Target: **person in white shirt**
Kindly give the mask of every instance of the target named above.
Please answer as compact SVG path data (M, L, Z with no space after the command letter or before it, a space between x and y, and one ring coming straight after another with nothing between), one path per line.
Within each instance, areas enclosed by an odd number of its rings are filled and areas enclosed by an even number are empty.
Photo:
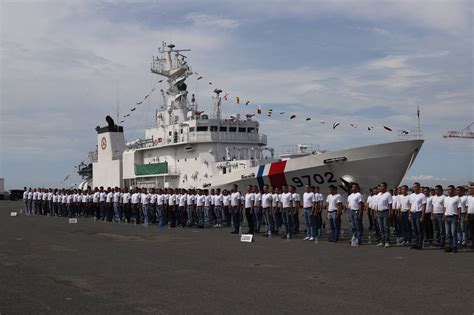
M434 189L430 189L429 187L424 187L423 190L423 194L426 196L427 200L425 212L425 214L423 218L423 225L424 237L426 241L430 244L432 244L433 238L433 230L432 213L433 209L432 200L435 193Z
M195 204L196 199L194 190L189 190L187 196L186 195L187 213L187 225L192 227L195 223L196 211L196 202Z
M391 224L394 228L396 237L397 245L399 245L401 241L401 237L400 218L400 208L398 195L400 192L400 188L395 187L392 191L392 209Z
M133 220L135 225L140 223L140 198L141 196L140 189L136 187L136 188L133 189L133 192L131 196L131 203L132 213L134 217Z
M363 212L365 205L363 196L360 192L360 188L358 183L351 183L351 193L347 199L347 207L350 212L350 223L352 231L352 235L351 246L356 247L360 245L362 240L362 220Z
M24 204L24 211L26 215L29 215L28 204L28 192L27 187L24 187L23 198L22 197Z
M337 242L339 239L341 221L342 207L342 199L341 195L337 193L337 187L333 185L329 185L329 193L326 199L327 206L327 217L329 222L330 230L329 242Z
M231 226L232 220L230 210L231 205L230 202L230 195L228 190L226 189L224 189L222 193L223 197L223 209L225 225L227 226Z
M33 215L34 214L33 209L32 203L33 199L33 192L31 188L29 188L27 199L28 199L28 205L29 215Z
M291 231L295 234L299 234L299 228L300 224L299 219L299 211L301 204L301 199L300 195L296 192L296 187L294 186L290 186L290 191L292 195L292 199L291 212L293 223L293 231Z
M107 192L105 191L104 190L103 186L100 187L99 200L100 216L98 219L103 221L105 220L106 212L106 200Z
M374 222L372 205L375 192L373 189L369 189L369 193L366 202L366 207L365 211L367 212L367 215L369 223L369 228L368 226L369 231L372 231L374 228Z
M389 225L389 219L391 215L392 209L392 196L387 190L387 183L383 182L379 186L379 194L377 195L376 202L377 217L381 240L377 246L389 247L389 238L390 234Z
M104 218L107 222L111 222L112 221L113 213L113 192L111 188L109 186L107 189L106 197L105 195L106 200L105 205L105 218Z
M471 239L471 244L470 249L474 251L474 185L469 186L469 195L467 199L467 225L468 223Z
M185 189L181 189L179 190L178 201L177 225L181 226L182 227L186 227L187 220L186 219L186 207L187 193Z
M127 223L131 222L131 207L130 202L131 196L130 192L128 188L124 188L122 192L121 200L122 210L123 215L125 218L125 222Z
M143 220L143 224L144 226L148 226L149 221L148 220L148 216L150 197L148 193L146 188L142 188L141 191L140 197L141 209ZM140 223L140 219L136 220L139 221L136 223Z
M400 192L398 195L398 199L400 210L400 222L401 238L402 242L399 244L405 246L411 244L412 238L412 234L410 220L409 216L410 204L410 197L408 194L408 186L406 185L401 186Z
M304 220L306 228L306 237L302 240L310 240L310 241L314 240L315 235L314 214L314 210L316 205L315 193L310 189L312 188L308 185L305 186L305 191L303 194L303 210Z
M315 237L320 237L322 234L322 227L323 221L322 214L324 206L324 197L322 193L320 193L320 189L319 187L311 186L312 193L313 191L315 195L314 221L315 219Z
M460 218L461 211L460 200L459 196L456 195L456 191L454 185L448 185L448 196L444 198L444 212L445 224L446 232L448 240L448 247L445 248L445 252L457 252L457 234Z
M421 192L421 188L419 182L415 182L413 185L413 192L410 196L410 209L412 228L414 234L415 240L414 245L410 248L420 250L423 248L423 235L424 237L423 228L423 219L426 209L427 197Z
M263 216L263 214L261 204L262 194L258 186L253 186L254 198L254 202L253 213L254 219L255 231L256 233L260 233L260 229L262 224Z
M272 187L272 215L274 223L274 230L271 232L276 235L279 235L281 228L283 220L282 218L282 214L280 206L280 192L279 188Z
M214 211L216 219L216 225L213 227L220 228L222 227L222 212L223 200L223 196L220 188L218 188L215 193L214 196Z
M212 196L210 195L208 190L207 189L203 191L204 197L204 206L203 210L204 216L204 226L208 226L210 225L210 221L211 215L210 216L211 208Z
M464 247L467 245L467 239L468 235L467 234L468 230L467 221L467 201L468 197L465 194L465 190L463 186L459 186L455 189L457 194L460 199L460 206L461 210L460 215L460 223L458 233L458 245L460 245Z
M231 205L231 215L233 223L234 229L231 233L234 234L239 234L241 215L240 208L241 210L241 197L242 197L238 189L238 185L234 185L232 191L230 199Z
M197 190L196 201L196 210L198 221L198 228L204 228L205 220L204 208L205 204L206 197L200 189Z
M248 226L248 230L246 234L254 234L255 230L255 226L254 221L255 220L253 210L255 202L255 195L253 191L253 187L252 185L248 185L247 187L247 191L245 195L245 201L244 205L245 209L245 215L247 222Z
M168 189L169 196L168 199L168 211L169 223L169 227L173 228L176 227L177 216L176 215L177 210L178 206L177 195L176 191L172 189Z
M120 222L121 215L120 206L121 192L119 188L117 187L115 187L113 194L113 207L114 221L116 222Z
M432 219L434 236L435 242L435 246L439 248L444 248L445 244L445 239L446 233L445 235L444 212L444 202L445 196L443 193L443 189L441 185L437 185L435 188L435 195L432 199Z
M284 238L291 239L292 237L293 225L293 219L291 211L292 203L292 193L288 191L288 187L286 186L282 186L282 192L280 196L280 211L282 214L283 219L283 223L285 227L285 234L281 237Z
M162 227L166 225L164 213L165 209L165 204L166 202L164 192L162 188L158 189L156 205L156 212L157 220L159 227Z
M94 215L94 220L98 220L100 217L100 204L99 206L100 193L98 187L95 187L94 190L92 197L92 204Z
M271 193L268 185L264 185L263 188L263 194L261 199L262 211L263 219L266 225L266 227L265 236L270 237L271 237L273 229L274 229L274 222L272 216L272 193Z

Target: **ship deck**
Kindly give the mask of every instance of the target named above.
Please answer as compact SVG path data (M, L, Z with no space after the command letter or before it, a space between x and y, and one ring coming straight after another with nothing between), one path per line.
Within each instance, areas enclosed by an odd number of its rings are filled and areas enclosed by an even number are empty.
M295 314L334 313L470 313L474 310L471 284L468 280L474 261L474 253L465 251L455 255L429 249L418 251L394 247L386 249L368 245L351 249L346 242L331 244L321 240L318 244L297 240L267 239L256 235L256 243L243 244L226 229L180 229L172 230L122 224L105 223L79 218L77 224L68 224L65 218L9 216L10 212L23 207L21 202L0 201L0 313L18 313L163 313L291 313Z

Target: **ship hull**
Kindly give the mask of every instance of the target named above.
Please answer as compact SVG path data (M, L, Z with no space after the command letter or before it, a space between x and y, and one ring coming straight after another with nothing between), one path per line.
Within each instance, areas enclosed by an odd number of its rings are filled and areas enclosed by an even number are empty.
M225 188L230 189L235 184L239 186L239 190L244 191L246 185L255 185L261 187L265 185L280 187L284 185L294 185L299 193L303 193L305 185L319 186L322 192L326 192L329 185L334 185L340 188L341 192L347 192L351 182L356 182L360 184L362 190L366 192L381 182L387 182L389 187L395 187L399 185L406 172L413 163L423 143L423 140L410 140L362 147L338 151L311 155L279 162L265 164L246 170L229 174L214 176L208 188Z

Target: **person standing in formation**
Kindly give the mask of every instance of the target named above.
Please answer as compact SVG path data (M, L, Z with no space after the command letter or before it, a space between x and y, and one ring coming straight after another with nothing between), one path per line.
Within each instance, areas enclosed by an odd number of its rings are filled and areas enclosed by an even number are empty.
M253 189L252 185L248 185L247 187L247 191L245 195L245 205L244 203L245 211L245 215L247 222L248 226L248 230L246 234L254 234L255 230L253 229L255 228L254 223L254 217L253 212L255 201L255 194L253 193Z
M456 187L456 192L460 199L460 206L461 210L460 215L460 222L458 234L458 245L465 247L467 243L467 234L468 230L467 223L467 201L468 197L465 195L465 191L464 187L460 186Z
M281 196L279 188L272 187L272 214L274 222L274 230L271 232L276 235L279 235L281 228L283 220L282 221L281 204Z
M238 186L234 184L232 191L230 199L231 211L231 215L234 227L234 231L230 232L234 234L239 234L240 224L240 219L241 195L239 191L238 190Z
M358 247L362 242L362 229L361 224L363 215L363 211L365 206L364 199L363 195L360 192L360 188L358 183L352 183L351 188L351 193L348 198L347 206L350 212L350 219L349 217L352 233L351 246Z
M288 191L288 187L286 186L282 186L282 192L280 198L280 211L282 214L283 219L283 223L285 226L285 235L281 236L284 238L290 239L292 238L293 224L293 219L291 211L292 201L292 193Z
M416 182L413 185L413 192L410 196L410 208L412 227L413 233L414 231L415 242L411 249L423 250L423 240L424 236L423 229L423 219L425 214L427 201L427 198L421 191L420 183Z
M303 195L303 210L304 220L306 227L306 237L302 240L310 240L310 241L314 240L315 234L315 223L314 219L316 204L315 194L310 186L306 184L305 191Z
M443 193L443 187L438 184L435 188L435 195L432 199L432 218L434 235L433 236L435 240L435 246L440 248L444 248L445 244L445 238L446 236L444 218L444 202L445 196Z
M262 209L263 219L266 225L265 237L266 236L270 238L274 229L274 222L272 214L272 200L273 198L268 185L264 185L263 189L262 202Z
M469 195L467 199L467 225L468 223L471 239L471 244L470 249L474 251L474 185L469 186Z
M300 195L296 192L296 187L291 185L290 190L291 194L292 192L291 200L292 198L292 211L293 227L293 231L294 235L299 233L299 228L300 224L299 219L299 211L301 204L301 199Z
M426 196L427 200L425 213L423 217L423 225L424 235L425 241L429 243L430 244L432 244L433 238L433 224L432 219L433 205L432 200L433 202L434 190L432 192L429 187L424 187L423 190L423 194Z
M385 248L389 247L389 237L390 233L389 224L389 218L391 217L392 207L392 196L387 190L387 183L384 182L379 185L379 193L376 198L376 205L378 225L381 241L376 246L384 246Z
M222 226L222 215L223 199L223 195L220 188L219 188L217 189L216 189L213 196L214 204L214 215L216 219L216 224L213 226L216 228L221 228Z
M337 193L337 187L333 185L329 185L329 193L326 199L327 214L327 218L329 222L330 229L329 242L337 242L339 239L341 221L342 209L342 199L341 195Z
M126 223L130 223L131 217L131 207L130 203L131 195L128 188L124 188L121 197L122 211L124 218L125 216L125 221Z
M448 247L445 248L445 252L457 252L458 236L458 231L459 223L461 215L460 198L456 195L456 191L454 185L448 185L448 196L444 198L444 212L445 224L446 232L448 240Z

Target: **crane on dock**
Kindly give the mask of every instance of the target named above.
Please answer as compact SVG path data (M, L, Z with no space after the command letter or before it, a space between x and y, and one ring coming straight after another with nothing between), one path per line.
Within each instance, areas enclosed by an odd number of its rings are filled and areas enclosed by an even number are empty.
M448 131L445 135L444 133L443 138L467 138L474 139L474 133L471 129L471 128L474 124L474 122L471 122L468 126L463 129L459 131Z

